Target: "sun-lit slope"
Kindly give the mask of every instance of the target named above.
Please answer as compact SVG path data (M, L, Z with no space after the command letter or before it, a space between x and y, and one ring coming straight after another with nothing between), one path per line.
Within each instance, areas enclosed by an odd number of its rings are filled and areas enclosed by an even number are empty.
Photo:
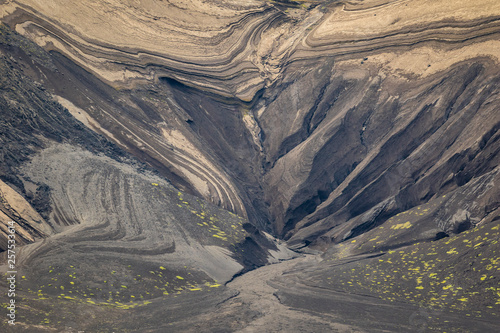
M310 38L324 38L326 42L330 38L341 40L360 40L362 35L367 39L376 36L402 34L422 30L431 30L433 27L425 24L441 21L443 29L448 22L450 28L454 28L452 22L471 22L488 17L494 17L500 10L500 6L497 2L489 0L480 0L473 3L465 3L459 0L434 1L428 0L397 0L375 1L360 1L340 2L336 7L313 33Z
M67 6L65 1L14 0L3 3L1 12L3 20L24 35L29 37L47 49L59 51L108 82L118 86L130 86L164 76L175 78L185 83L227 95L233 95L250 100L258 90L279 77L287 63L302 60L314 61L318 57L331 56L346 57L365 52L393 51L406 47L419 46L425 43L444 42L447 49L469 45L498 32L499 6L495 0L482 0L465 4L461 1L439 0L386 0L323 2L313 1L304 3L226 0L198 1L157 1L147 0L127 2L115 1L83 1ZM464 52L470 57L480 54L497 55L489 46Z
M16 30L47 48L60 51L77 63L105 80L118 86L131 86L138 82L150 82L161 76L174 77L185 82L225 94L234 94L249 98L262 87L263 81L250 58L254 40L259 38L260 30L280 14L264 2L231 0L227 1L156 1L149 0L125 2L121 1L82 1L68 6L67 1L48 1L13 1L3 6L4 21L16 26Z
M34 241L36 237L46 237L52 233L52 229L36 210L32 207L30 203L26 200L22 196L9 186L0 180L0 198L1 206L0 213L0 248L5 251L8 248L9 222L16 220L20 227L17 230L17 240L19 244L26 244Z
M491 39L491 34L497 34L500 9L498 2L491 0L483 0L466 4L462 1L448 0L435 1L425 0L412 0L360 1L338 2L319 24L304 38L302 44L297 49L296 58L310 57L314 51L316 56L325 53L343 58L348 58L355 54L367 52L372 53L388 51L390 57L392 52L402 53L408 48L413 48L412 56L418 58L419 54L433 53L425 44L446 53L454 49L462 49L462 57L468 58L482 54L497 57L498 38ZM479 43L485 40L490 40L481 48L466 48L474 43ZM450 64L458 61L453 56L446 59L439 59ZM413 67L412 62L405 62L405 67ZM488 47L496 44L493 50ZM423 66L420 71L426 70Z

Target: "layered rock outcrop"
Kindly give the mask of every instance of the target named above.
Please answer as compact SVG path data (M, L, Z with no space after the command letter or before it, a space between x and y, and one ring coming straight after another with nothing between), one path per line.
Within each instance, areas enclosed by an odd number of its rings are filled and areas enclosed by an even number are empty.
M49 238L59 256L67 246L94 251L125 253L132 267L139 262L138 249L163 249L163 253L152 253L149 263L156 265L160 258L181 275L187 273L176 255L182 254L201 271L192 284L214 283L211 279L223 279L209 267L223 267L225 281L244 267L248 269L264 264L280 247L257 229L265 230L286 241L293 249L324 252L322 264L306 263L306 271L276 280L283 303L302 308L296 296L298 288L313 288L311 299L323 299L316 293L323 288L346 292L345 285L326 281L331 274L341 274L367 261L375 271L391 269L372 258L402 248L423 252L416 244L438 242L436 252L441 260L453 250L443 245L451 235L453 244L473 236L472 229L491 233L475 254L495 258L499 206L500 90L500 6L497 1L416 0L322 1L314 2L213 0L205 1L82 1L69 7L65 1L12 0L0 2L1 21L19 34L2 27L2 103L6 110L1 138L7 150L18 155L4 153L0 179L41 216L25 221L26 242L56 232ZM221 210L226 222L217 237L201 232L205 221L197 197L249 220L251 224L235 225L239 219ZM465 273L459 284L473 295L495 286L475 259L465 245L454 250L481 268ZM195 209L191 216L175 204L175 189L158 179L169 180ZM169 213L164 212L152 193L159 189L150 183L162 184ZM220 246L234 225L244 236L231 246ZM110 241L79 244L82 234L96 235L103 232ZM434 281L415 274L435 293ZM59 163L67 155L79 163ZM373 287L370 292L378 296L384 291ZM356 264L337 261L347 256ZM108 222L103 218L110 210L114 213ZM244 254L246 246L259 255ZM162 220L174 225L164 230ZM491 294L486 306L495 305ZM65 193L67 185L78 190ZM98 207L90 214L82 214L92 207ZM290 280L296 289L286 290ZM151 194L152 202L140 201ZM65 234L71 227L78 233ZM170 255L174 242L177 253Z
M498 3L488 0L466 6L457 1L377 1L303 5L229 1L195 2L188 7L180 2L83 2L67 9L62 1L53 1L49 4L28 0L6 2L3 6L3 21L49 50L56 51L115 87L138 87L133 90L119 91L103 86L97 89L85 73L71 73L64 81L75 86L68 92L59 84L61 76L46 77L62 104L84 112L89 125L117 142L144 160L164 170L179 186L249 218L257 224L289 239L304 226L316 225L295 239L310 239L383 203L387 207L377 213L384 217L423 202L487 172L482 161L469 163L466 179L457 180L462 163L494 142L497 124L494 100L498 59ZM66 59L60 58L61 66L71 66Z
M40 322L36 312L44 309L51 314L61 300L73 302L54 317L45 317L44 324L64 313L78 313L82 307L108 321L110 313L104 309L128 310L145 306L163 299L172 302L178 297L200 304L207 301L210 306L230 295L222 286L234 276L266 264L293 257L294 253L279 243L270 235L259 231L245 219L177 189L155 170L139 161L100 134L98 123L68 100L55 97L36 79L65 74L59 70L57 61L35 44L2 26L0 43L2 80L0 88L2 160L0 187L0 244L2 251L2 273L15 271L18 303L25 315L17 319L30 329L36 329ZM2 320L0 327L9 331L17 329ZM14 238L8 237L10 222L14 222ZM109 324L95 323L95 328L100 329Z

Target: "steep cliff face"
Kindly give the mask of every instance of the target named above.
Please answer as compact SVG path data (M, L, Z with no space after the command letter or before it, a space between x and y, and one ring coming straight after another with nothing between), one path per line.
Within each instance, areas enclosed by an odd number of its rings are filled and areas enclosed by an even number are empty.
M24 227L23 243L48 236L47 245L34 245L25 259L36 264L29 274L35 276L52 265L49 259L34 260L48 251L69 265L84 253L103 252L90 259L111 265L113 258L127 259L139 275L142 248L152 253L147 265L164 264L169 270L167 293L228 280L240 270L254 268L276 259L291 255L260 229L286 241L290 248L324 252L320 265L305 264L306 270L275 281L283 303L301 310L300 288L307 288L312 303L321 301L321 288L345 292L348 279L330 283L328 277L341 275L367 262L374 271L394 271L391 265L370 256L391 254L395 249L404 248L401 258L394 255L388 260L397 261L429 250L443 260L454 251L479 267L456 282L469 294L439 306L458 306L472 299L475 307L494 307L497 282L489 270L497 270L500 158L500 3L492 0L482 0L468 4L456 0L278 2L226 0L192 1L83 1L68 6L66 1L1 0L0 15L8 28L2 28L2 146L0 222L15 218ZM424 283L402 282L401 288L432 288L429 298L410 297L412 302L430 304L439 293L425 270ZM381 296L387 290L373 287L371 279L355 292ZM477 238L477 229L485 244L470 249L464 244ZM174 279L189 273L196 275L188 284ZM453 274L454 267L438 264L434 269ZM486 290L491 293L483 303L473 296ZM474 258L482 255L492 258L491 266ZM253 315L247 312L237 330ZM407 275L402 271L392 276L404 280ZM80 254L66 257L69 248ZM224 289L216 300L228 297ZM355 265L341 261L351 257ZM190 295L184 302L197 302ZM236 313L228 307L226 316ZM196 267L196 274L185 267ZM42 287L42 294L53 295Z

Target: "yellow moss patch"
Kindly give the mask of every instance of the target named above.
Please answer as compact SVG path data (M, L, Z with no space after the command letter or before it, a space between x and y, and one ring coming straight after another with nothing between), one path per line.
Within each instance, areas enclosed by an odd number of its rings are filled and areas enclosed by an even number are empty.
M398 224L391 226L391 229L396 230L403 229L407 229L411 227L411 224L408 220L407 222L399 224Z

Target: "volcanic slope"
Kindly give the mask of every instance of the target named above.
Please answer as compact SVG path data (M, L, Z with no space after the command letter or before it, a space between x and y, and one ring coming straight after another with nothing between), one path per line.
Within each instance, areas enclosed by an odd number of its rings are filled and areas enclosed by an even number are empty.
M363 1L320 3L280 3L228 1L193 2L189 7L180 1L156 2L83 1L68 9L64 1L53 0L50 6L35 0L6 1L2 7L3 22L52 52L59 72L41 69L35 74L68 109L79 115L86 123L165 175L178 187L250 219L255 225L288 239L299 248L319 238L337 243L373 227L394 215L474 181L498 166L498 105L499 3L485 0L465 5L460 1ZM493 219L499 206L493 188L475 209L465 209L475 224ZM453 212L441 219L451 220Z
M48 94L43 86L32 82L28 77L44 58L50 64L49 55L32 43L2 27L2 131L3 153L2 214L6 215L3 222L15 221L17 234L16 277L17 324L12 326L2 319L3 332L61 330L71 327L92 331L147 329L148 325L156 329L170 324L177 316L183 318L190 311L199 314L232 295L223 285L235 275L280 259L290 258L294 254L280 245L270 236L260 232L243 218L181 191L103 137L86 128ZM2 273L9 271L6 250L2 255ZM155 321L148 324L142 319L146 312L155 317ZM7 294L2 293L2 305L8 304ZM7 280L2 278L2 291L7 289ZM2 244L8 245L4 231ZM42 188L45 201L40 199Z
M83 152L59 145L45 146L51 154L78 156L98 152L115 159L128 152L180 189L248 219L252 224L286 240L293 249L322 254L306 260L295 268L264 268L233 280L236 290L256 275L273 287L248 284L249 290L277 295L260 301L244 290L200 317L181 320L176 328L218 330L234 316L239 320L228 330L257 330L264 323L273 323L275 329L307 329L292 319L293 310L308 315L301 320L320 330L370 330L376 322L379 330L452 330L456 321L459 330L496 331L498 314L498 254L500 117L499 104L500 4L494 0L468 2L449 0L294 2L193 1L188 7L181 1L82 1L69 9L65 1L2 1L1 20L51 53L45 53L4 28L2 36L15 36L16 43L1 44L9 68L23 68L24 77L53 97L81 122L77 132L62 132L77 123L70 117L53 117L69 121L50 138L84 148ZM48 191L63 191L58 179L40 174L38 163L58 164L49 158L37 159L35 165L26 164L27 159L5 154L9 170L1 180L24 197L39 217L26 205L16 206L10 203L1 211L10 216L26 207L22 224L32 239L56 232L55 219L73 218L63 194L46 201ZM369 313L370 321L346 322L350 328L328 324L342 324L361 304L386 305L387 312ZM38 151L35 139L23 141L24 157ZM121 168L116 166L97 177L113 177ZM160 184L156 179L144 182L139 197L147 194L148 182ZM404 312L392 323L390 314L398 307ZM430 312L438 324L430 325L424 314ZM268 311L277 300L281 305L273 315ZM120 147L107 145L98 132ZM50 112L64 112L56 102ZM22 180L20 173L30 172L29 179ZM351 300L353 307L338 307ZM78 192L70 195L85 201ZM256 232L248 225L247 233Z

